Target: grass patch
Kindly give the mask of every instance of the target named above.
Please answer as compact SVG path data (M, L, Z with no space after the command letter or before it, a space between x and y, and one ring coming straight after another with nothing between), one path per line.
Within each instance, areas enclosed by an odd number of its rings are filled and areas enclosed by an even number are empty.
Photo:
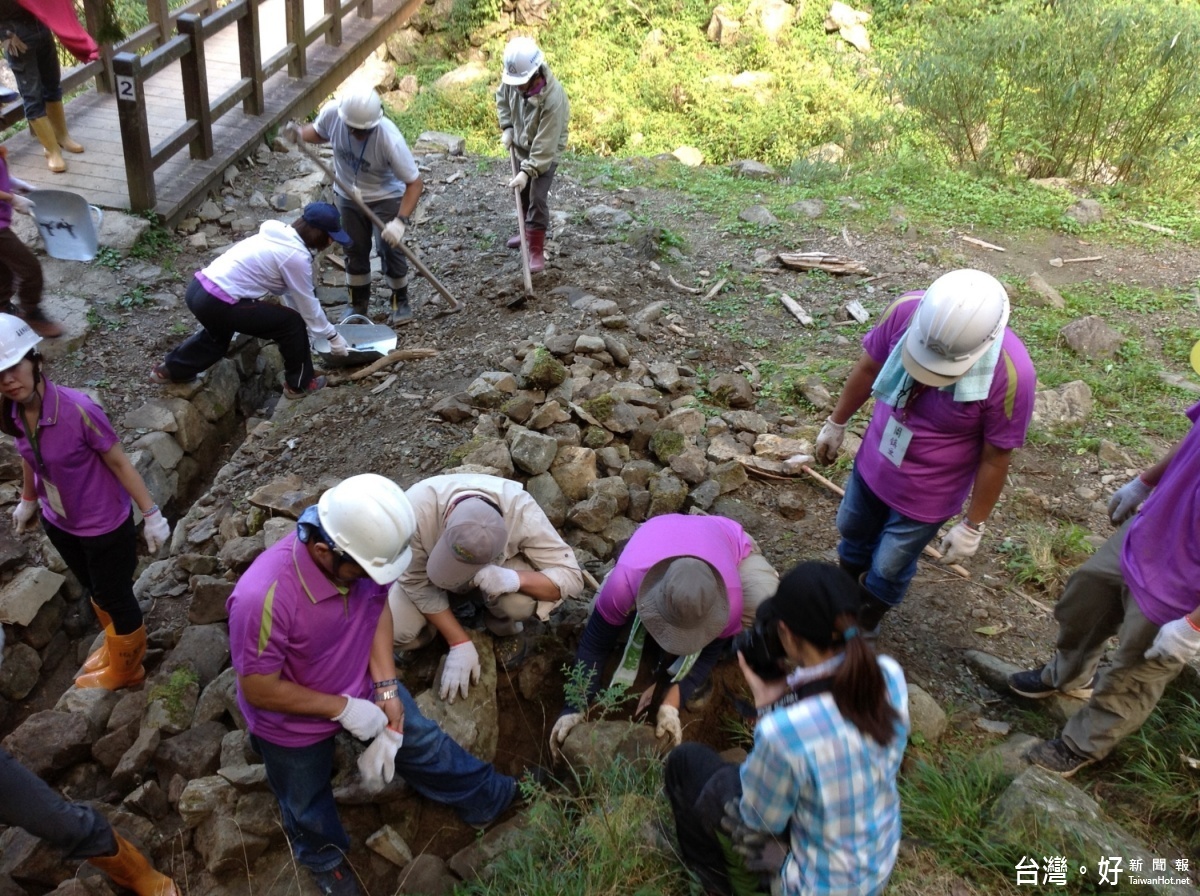
M1094 550L1087 540L1088 530L1074 524L1059 525L1036 523L1020 523L1009 527L1010 534L996 549L1007 557L1006 566L1018 585L1032 585L1045 592L1057 595L1070 573L1082 563Z

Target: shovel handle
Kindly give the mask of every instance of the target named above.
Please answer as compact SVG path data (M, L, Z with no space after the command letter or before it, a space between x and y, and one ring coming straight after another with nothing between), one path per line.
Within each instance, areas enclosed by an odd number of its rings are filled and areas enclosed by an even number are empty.
M516 205L524 285L526 296L533 296L527 233L521 201L521 191L514 187L514 196ZM515 148L509 146L512 175L515 177L519 169Z

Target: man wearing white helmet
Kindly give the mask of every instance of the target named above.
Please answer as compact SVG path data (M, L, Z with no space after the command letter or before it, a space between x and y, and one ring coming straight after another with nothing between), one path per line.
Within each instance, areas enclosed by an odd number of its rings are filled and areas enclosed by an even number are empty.
M294 126L305 143L332 143L335 173L340 181L349 186L386 226L377 233L368 217L337 183L333 186L344 227L354 242L346 251L346 282L350 291L353 314L368 314L371 278L370 253L373 241L381 258L383 277L391 291L392 311L388 322L394 326L408 324L413 319L408 294L408 264L400 247L424 187L414 158L397 126L384 115L380 97L372 88L354 88L322 108L314 123Z
M987 520L1002 490L1013 450L1023 445L1032 411L1036 375L1024 345L1007 326L1010 308L1006 291L994 277L969 268L942 275L925 291L908 292L895 301L864 339L864 351L848 377L838 401L818 435L815 454L821 463L832 463L840 449L850 417L873 395L876 403L836 519L841 538L838 549L841 566L860 580L866 592L858 620L865 631L876 630L883 615L902 601L923 550L945 522L958 514L969 496L966 513L942 540L943 562L952 563L975 555Z
M515 150L520 170L508 183L508 190L520 189L530 255L530 270L537 273L545 267L544 248L546 231L549 224L548 196L559 159L567 144L570 107L564 90L545 62L543 53L534 41L527 37L514 37L506 46L503 58L502 84L495 94L504 151ZM518 233L507 241L508 248L519 248L520 237Z
M331 785L336 735L342 728L361 741L372 741L357 761L366 787L378 790L398 772L410 787L426 797L454 807L465 823L480 826L491 822L511 804L517 782L467 753L422 713L395 674L391 615L386 611L388 586L406 568L416 518L402 488L382 476L362 473L334 486L301 515L297 530L261 554L241 578L227 602L232 662L238 676L238 702L257 752L262 756L269 784L280 804L283 823L297 862L309 870L322 894L357 894L361 892L344 857L350 841L339 819Z

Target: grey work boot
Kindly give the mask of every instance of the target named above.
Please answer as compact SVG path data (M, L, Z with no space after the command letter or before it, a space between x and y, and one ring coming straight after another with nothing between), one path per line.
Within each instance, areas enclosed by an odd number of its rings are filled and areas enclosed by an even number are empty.
M392 291L392 306L388 321L389 325L394 327L410 324L414 318L408 295L407 286Z

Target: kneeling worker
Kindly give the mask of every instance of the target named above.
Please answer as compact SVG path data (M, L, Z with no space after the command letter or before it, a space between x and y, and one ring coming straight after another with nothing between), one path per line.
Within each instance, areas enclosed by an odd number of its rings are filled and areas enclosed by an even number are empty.
M497 637L521 636L517 657L523 655L523 622L535 616L544 621L563 599L582 593L583 575L572 548L565 543L538 504L519 482L482 474L448 474L425 479L406 490L416 516L416 530L411 542L412 560L388 595L398 648L415 649L440 634L450 647L440 683L440 696L452 702L457 694L467 696L469 685L479 679L480 665L477 651L452 608L468 602L476 590L483 595L485 626Z

